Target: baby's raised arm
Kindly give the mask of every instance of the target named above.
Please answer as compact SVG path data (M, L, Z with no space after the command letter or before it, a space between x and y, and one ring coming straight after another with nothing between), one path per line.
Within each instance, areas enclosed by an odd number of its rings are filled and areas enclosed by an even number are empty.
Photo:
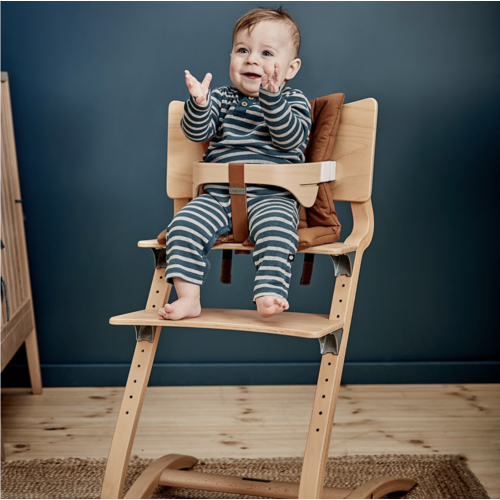
M220 89L210 90L210 83L212 79L212 75L208 72L201 83L186 70L185 73L185 81L191 96L184 106L184 113L181 122L181 127L187 138L195 142L204 142L212 139L216 133L220 110L221 100Z
M185 70L185 80L190 94L195 100L198 105L202 106L206 104L210 86L210 83L212 79L212 73L207 73L205 77L201 83L187 70Z
M290 151L301 146L305 149L308 140L311 127L311 110L309 102L301 92L295 91L288 91L283 94L280 90L279 84L281 72L280 66L276 63L274 67L274 71L272 75L266 74L262 76L261 82L260 101L265 120L268 125L269 131L273 145L281 150Z
M261 79L261 84L264 89L274 93L278 92L281 89L279 84L281 73L281 69L278 63L275 63L274 68L274 73L271 75L264 73Z

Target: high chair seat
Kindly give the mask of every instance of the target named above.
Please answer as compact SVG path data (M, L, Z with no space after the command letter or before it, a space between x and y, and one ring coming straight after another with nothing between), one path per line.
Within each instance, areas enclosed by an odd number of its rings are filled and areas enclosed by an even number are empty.
M343 255L357 250L358 245L354 243L336 242L307 248L302 250L299 249L297 253L327 255ZM236 250L247 251L253 248L241 243L222 243L213 247L213 250ZM159 243L155 238L150 240L142 240L138 242L138 247L143 248L159 249L165 247L165 244Z

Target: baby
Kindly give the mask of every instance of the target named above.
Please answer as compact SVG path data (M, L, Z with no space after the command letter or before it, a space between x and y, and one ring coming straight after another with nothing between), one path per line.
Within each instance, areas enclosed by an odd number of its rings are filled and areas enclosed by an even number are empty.
M181 126L187 138L197 142L211 141L203 159L205 162L236 163L302 163L311 127L311 111L309 102L302 92L284 86L299 72L301 64L298 54L300 46L300 33L294 20L286 11L263 8L250 11L237 22L234 29L230 68L232 86L209 90L212 76L209 72L201 83L186 70L185 77L190 96L185 105ZM199 316L201 312L200 289L210 268L207 254L219 236L232 233L231 206L228 185L206 184L202 195L195 198L177 213L167 230L167 259L166 280L175 286L179 299L159 310L160 318L175 320ZM287 300L291 274L291 268L297 249L300 205L289 191L273 186L247 185L249 241L254 244L253 259L256 270L253 299L260 317L270 317L290 308Z

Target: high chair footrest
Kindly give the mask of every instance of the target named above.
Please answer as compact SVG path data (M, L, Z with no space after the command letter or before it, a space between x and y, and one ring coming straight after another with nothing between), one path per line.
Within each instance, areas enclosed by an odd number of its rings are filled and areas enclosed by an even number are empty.
M193 318L186 318L178 321L160 319L156 311L142 310L110 318L110 323L114 325L132 325L136 326L145 325L168 327L183 327L216 329L257 332L309 338L320 338L343 327L345 323L341 320L329 320L328 315L304 313L284 312L270 318L263 318L258 315L257 311L229 309L217 309L203 308L200 316Z

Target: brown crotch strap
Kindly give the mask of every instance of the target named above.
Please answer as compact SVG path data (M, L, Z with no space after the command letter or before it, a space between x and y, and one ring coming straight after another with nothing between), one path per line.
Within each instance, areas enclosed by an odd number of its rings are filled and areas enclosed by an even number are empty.
M237 243L243 243L248 237L249 233L248 226L247 203L246 187L244 180L244 163L229 163L229 192L231 200L231 208L233 229L234 241Z
M220 280L222 284L231 284L232 259L232 250L223 249L222 254L221 276Z
M307 286L311 284L312 275L314 262L314 254L309 254L305 253L304 256L302 276L301 275L300 285L304 285Z

